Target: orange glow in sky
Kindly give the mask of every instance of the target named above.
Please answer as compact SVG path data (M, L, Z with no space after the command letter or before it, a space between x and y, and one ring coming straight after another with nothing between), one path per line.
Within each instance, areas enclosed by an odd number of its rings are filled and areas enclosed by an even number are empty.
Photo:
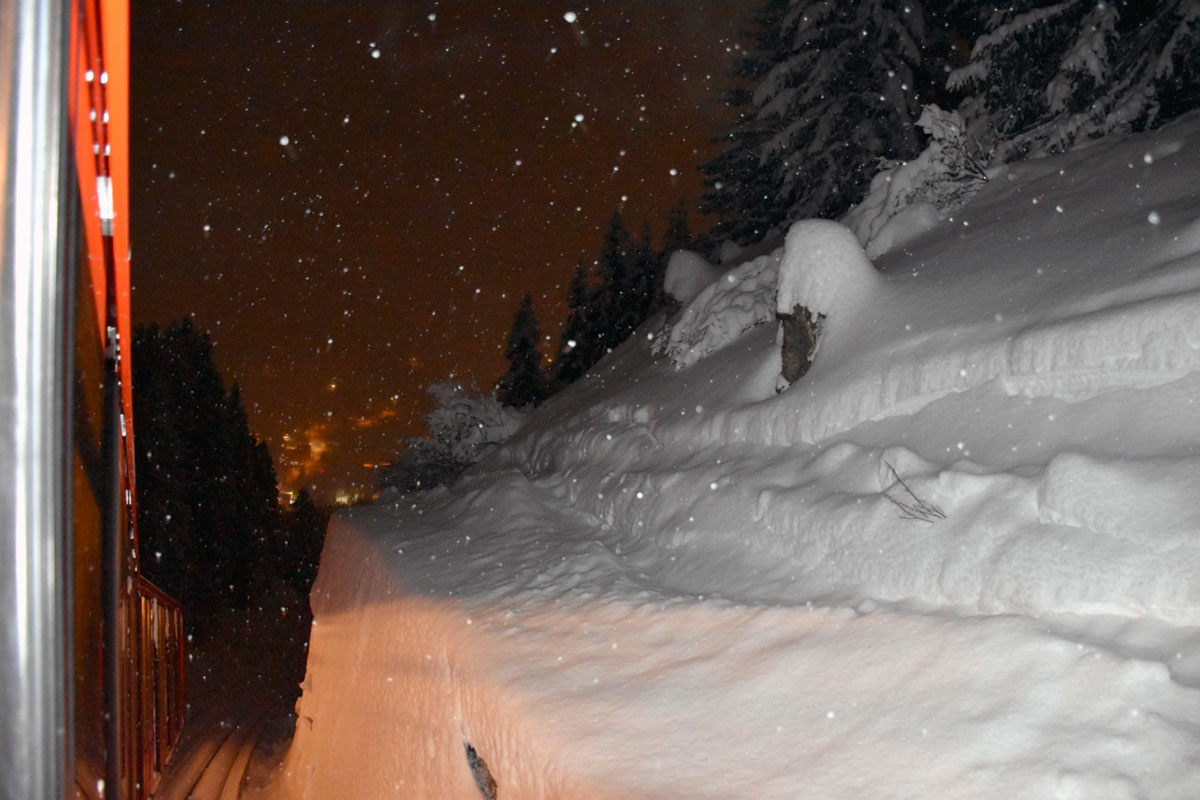
M488 390L505 370L504 342L523 293L531 292L542 331L555 348L575 265L596 259L609 217L618 207L635 237L645 220L660 238L671 208L681 199L693 208L703 188L697 166L715 154L732 114L720 101L748 8L721 0L615 0L582 9L560 2L480 4L474 0L442 0L433 23L425 4L350 0L277 4L246 0L215 4L142 2L132 5L132 144L133 310L136 322L165 324L190 314L213 336L217 361L228 382L239 381L253 432L268 443L283 481L302 481L319 494L371 486L373 477L361 464L391 461L408 437L424 435L428 385L454 377Z

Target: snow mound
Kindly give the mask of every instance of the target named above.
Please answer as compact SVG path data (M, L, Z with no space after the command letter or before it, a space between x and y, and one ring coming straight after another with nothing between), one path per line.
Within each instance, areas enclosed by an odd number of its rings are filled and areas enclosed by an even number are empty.
M878 223L864 232L856 231L860 238L866 238L865 252L869 258L874 259L896 248L901 247L925 233L934 229L943 219L945 215L929 202L924 200L916 200L906 204L901 208L885 218L878 217L873 222Z
M813 219L796 222L789 230L780 267L776 308L777 313L791 313L797 305L833 319L848 316L865 303L881 284L879 276L852 231L842 224L828 220Z
M868 255L872 259L935 227L942 217L930 201L912 198L915 187L930 170L932 165L929 153L925 151L916 158L897 168L880 173L873 178L865 198L845 215L844 223L853 230Z
M711 264L700 255L686 250L680 250L671 254L666 269L664 279L664 292L683 305L687 305L706 288L714 283L723 274L723 270Z

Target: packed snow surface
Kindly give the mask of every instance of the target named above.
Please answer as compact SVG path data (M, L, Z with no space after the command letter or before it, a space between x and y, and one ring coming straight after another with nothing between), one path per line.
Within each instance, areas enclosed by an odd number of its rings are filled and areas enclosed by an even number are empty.
M1200 121L1194 117L1156 132L998 171L966 206L869 262L848 230L832 222L800 222L779 251L742 264L701 288L674 319L655 319L581 381L554 398L454 487L344 511L331 525L316 587L308 672L281 787L290 797L535 798L1029 798L1195 800L1200 794L1200 201ZM806 376L778 394L779 346L775 313L781 292L828 315L815 361Z

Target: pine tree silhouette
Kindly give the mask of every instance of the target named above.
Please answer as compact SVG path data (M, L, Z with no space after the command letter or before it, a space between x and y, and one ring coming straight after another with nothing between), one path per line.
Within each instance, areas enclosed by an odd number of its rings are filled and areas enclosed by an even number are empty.
M546 397L546 381L541 368L542 355L537 346L539 334L537 318L533 308L531 296L526 292L514 317L513 325L508 335L505 356L509 362L509 367L497 384L497 396L504 405L518 408L538 405Z

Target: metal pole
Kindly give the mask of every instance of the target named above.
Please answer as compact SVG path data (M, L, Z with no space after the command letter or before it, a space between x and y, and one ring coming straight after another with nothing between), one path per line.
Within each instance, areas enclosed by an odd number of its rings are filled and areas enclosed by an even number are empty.
M65 80L67 15L63 3L34 0L0 0L0 62L11 66L0 78L0 185L4 190L0 216L0 592L0 742L0 798L57 800L67 795L66 621L65 554L65 451L64 320L66 307L62 223L66 189Z

